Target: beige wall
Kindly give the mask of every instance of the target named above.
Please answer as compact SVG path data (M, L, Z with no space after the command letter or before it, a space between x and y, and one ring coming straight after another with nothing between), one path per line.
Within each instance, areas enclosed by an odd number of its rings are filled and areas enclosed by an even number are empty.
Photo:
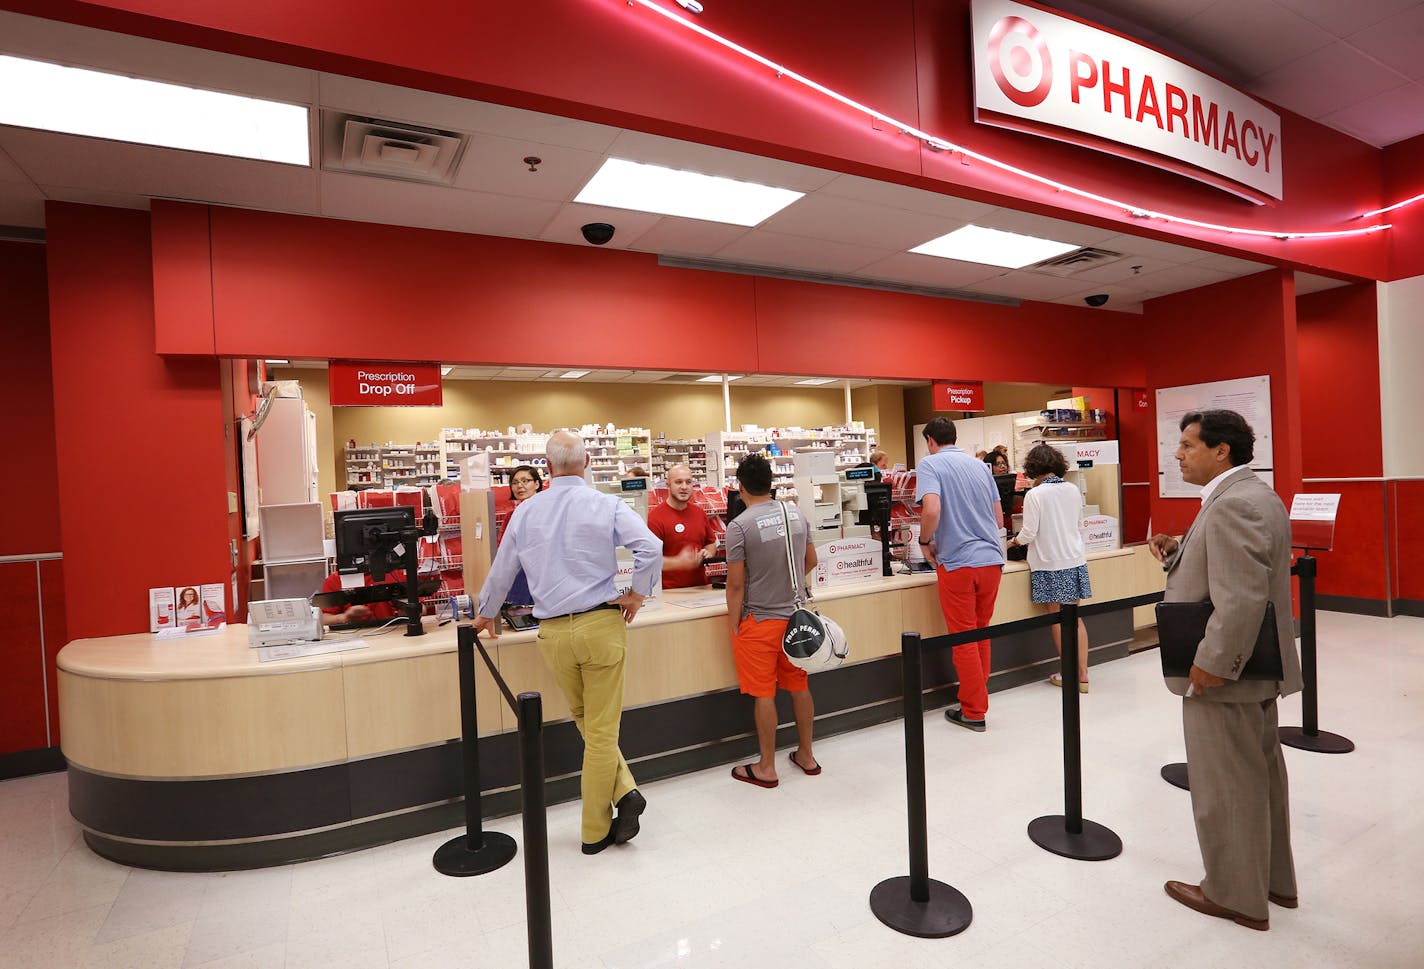
M1387 477L1424 475L1424 434L1417 416L1424 407L1424 382L1419 379L1420 362L1424 359L1424 328L1418 324L1424 313L1424 275L1377 285L1383 452L1383 474Z

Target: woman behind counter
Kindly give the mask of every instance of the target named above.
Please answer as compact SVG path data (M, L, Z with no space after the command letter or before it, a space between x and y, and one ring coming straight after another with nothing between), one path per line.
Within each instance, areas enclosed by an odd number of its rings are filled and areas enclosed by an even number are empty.
M1068 468L1066 459L1056 448L1040 443L1030 450L1024 462L1024 473L1034 484L1024 499L1022 528L1011 544L1028 546L1032 602L1047 604L1051 612L1058 613L1062 604L1075 604L1092 596L1080 524L1083 501L1079 488L1063 480ZM1081 618L1078 622L1078 676L1080 693L1089 692L1089 679L1087 670L1088 638ZM1061 655L1060 627L1057 623L1050 628L1055 648ZM1056 673L1049 677L1050 684L1062 687L1062 677Z
M515 468L510 477L510 500L514 508L542 490L542 479L537 469L529 465L522 465ZM529 590L527 578L521 569L517 574L507 596L507 603L513 605L531 605L533 601ZM503 530L499 537L503 538Z

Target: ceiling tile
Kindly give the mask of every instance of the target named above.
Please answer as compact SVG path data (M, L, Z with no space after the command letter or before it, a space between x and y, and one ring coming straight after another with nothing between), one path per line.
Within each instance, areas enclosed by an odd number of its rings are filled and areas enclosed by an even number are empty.
M56 186L41 186L46 198L59 201L101 206L147 210L151 201L146 197L132 194L100 191L82 187Z
M763 222L759 228L767 231L836 241L894 251L905 251L960 227L963 222L896 209L861 201L818 194L805 196Z
M607 151L607 155L637 162L650 163L681 170L710 174L803 192L814 191L829 183L836 174L825 170L731 150L686 142L640 132L622 131Z
M4 151L0 149L0 184L16 184L33 187L35 183ZM4 128L0 126L0 135L3 135Z
M914 253L897 253L861 268L856 275L870 279L879 279L947 289L960 289L971 283L993 278L1002 273L1001 268Z
M317 178L314 170L309 168L17 128L0 128L0 148L41 186L73 186L122 195L188 199L277 211L312 213L317 212Z
M966 287L969 291L1034 300L1052 300L1075 294L1083 289L1083 284L1075 279L1064 279L1021 271L1010 271L997 277L975 283Z
M1263 76L1253 85L1253 93L1311 118L1317 118L1397 87L1409 80L1406 76L1382 65L1353 46L1342 42L1334 42Z
M1280 5L1293 11L1338 36L1345 36L1380 22L1393 15L1418 5L1418 0L1335 0L1276 0Z
M1081 246L1098 245L1117 234L1117 230L1096 228L1030 213L1001 208L975 219L973 224Z
M508 138L596 152L603 152L618 135L620 129L541 113L330 74L321 74L320 79L320 102L323 107L446 130L493 133Z
M1141 275L1181 265L1180 262L1161 259L1149 256L1129 255L1121 259L1081 271L1068 278L1097 283L1125 283Z
M480 134L470 135L453 184L457 188L562 202L572 199L603 162L603 156L598 153ZM534 172L522 159L530 156L541 159Z
M1098 11L1114 14L1126 21L1152 30L1161 31L1185 20L1211 6L1217 0L1059 0L1048 5L1083 16L1095 23L1104 23L1106 19L1093 16Z
M1241 78L1256 78L1326 45L1334 39L1328 32L1297 14L1282 8L1270 0L1222 0L1200 13L1174 26L1173 36L1197 50L1205 52Z
M1330 289L1352 285L1351 282L1323 276L1297 271L1294 275L1296 295L1299 296Z
M1140 255L1176 263L1185 263L1192 262L1202 257L1202 252L1188 247L1128 234L1118 234L1096 243L1098 247L1131 255Z
M1134 283L1134 288L1165 294L1188 290L1234 278L1233 274L1192 264L1174 267L1139 276Z
M44 226L44 196L33 186L9 183L0 185L0 225L40 228Z
M1424 4L1414 3L1408 8L1379 22L1347 36L1346 41L1368 55L1416 80L1424 78L1424 25Z
M995 207L987 204L900 185L877 181L854 175L839 175L820 190L818 194L835 196L925 215L931 215L966 224L981 216L993 211Z
M372 222L533 239L558 211L557 202L526 199L517 199L477 192L464 192L443 187L346 173L321 172L321 214L329 217Z
M644 233L655 225L661 217L656 214L569 202L561 205L536 236L542 240L585 246L591 246L581 235L581 226L593 222L603 222L615 226L614 236L601 248L626 249Z
M682 218L662 217L646 231L641 234L628 246L632 249L670 255L697 256L709 256L726 246L750 231L747 227Z
M884 250L846 244L839 242L780 234L764 230L756 230L748 233L716 253L717 258L736 262L830 273L851 273L884 256Z
M1424 84L1410 83L1320 118L1321 122L1378 147L1384 147L1424 132Z
M1211 254L1194 261L1189 265L1202 267L1229 273L1233 276L1248 276L1272 268L1266 264L1219 254Z

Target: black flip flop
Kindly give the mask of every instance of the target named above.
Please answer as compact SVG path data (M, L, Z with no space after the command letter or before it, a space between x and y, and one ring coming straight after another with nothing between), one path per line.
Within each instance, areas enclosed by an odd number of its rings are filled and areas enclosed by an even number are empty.
M796 758L796 751L792 750L789 756L792 764L799 768L803 773L809 776L819 775L822 771L821 765L818 762L815 767L810 769L803 766Z
M732 775L734 779L766 789L773 789L779 786L779 780L764 780L755 776L750 763L733 768Z

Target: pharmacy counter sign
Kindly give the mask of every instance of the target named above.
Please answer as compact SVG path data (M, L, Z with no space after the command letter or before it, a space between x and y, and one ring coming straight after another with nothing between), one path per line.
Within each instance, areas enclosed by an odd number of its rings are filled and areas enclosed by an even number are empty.
M1194 178L1254 201L1282 198L1282 145L1280 117L1258 101L1212 77L1158 51L1117 34L1040 8L1007 0L973 0L973 54L976 120L1102 150Z
M329 366L329 392L331 406L439 406L443 403L440 365L435 363L421 364L348 361L332 361Z

